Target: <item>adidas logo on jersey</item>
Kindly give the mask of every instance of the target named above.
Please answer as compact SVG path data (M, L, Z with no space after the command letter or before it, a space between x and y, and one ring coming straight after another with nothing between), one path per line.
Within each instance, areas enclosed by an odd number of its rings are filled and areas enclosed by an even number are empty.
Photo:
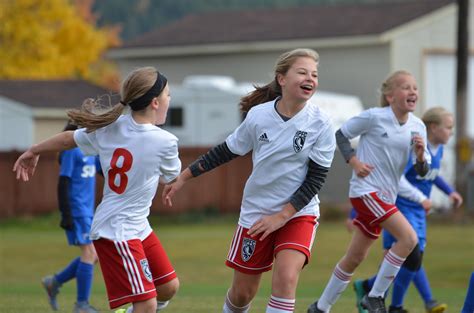
M269 142L269 140L266 133L262 133L264 134L260 135L259 139L257 140L265 142Z
M388 133L386 132L384 132L381 137L384 138L388 138Z

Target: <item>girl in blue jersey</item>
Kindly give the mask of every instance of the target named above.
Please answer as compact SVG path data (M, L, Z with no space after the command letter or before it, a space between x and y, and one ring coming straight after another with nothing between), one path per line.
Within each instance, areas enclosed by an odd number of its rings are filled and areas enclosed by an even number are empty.
M443 153L443 145L446 144L452 134L454 123L453 115L441 107L434 107L425 112L422 119L427 128L428 144L428 149L431 155L431 168L428 174L423 177L417 175L411 163L407 164L404 177L413 187L422 192L418 202L399 194L396 201L396 205L413 227L417 234L419 243L403 264L393 284L392 302L389 308L390 313L402 313L407 312L403 307L403 301L411 281L413 281L424 301L427 312L432 313L442 313L447 308L446 304L440 303L433 299L427 276L422 266L422 258L426 244L426 220L427 210L423 203L430 195L433 184L449 196L455 206L459 207L464 199L439 175ZM359 298L370 289L376 277L363 281L357 281L353 284ZM388 250L397 241L389 232L384 230L383 237L384 249Z
M60 165L60 173L58 185L58 199L61 216L60 226L65 230L69 245L79 246L81 252L80 256L71 261L69 265L56 274L42 278L42 285L47 291L49 302L53 310L57 310L58 306L56 297L62 284L75 278L77 283L77 297L73 312L94 313L98 311L89 304L89 300L93 279L93 267L97 260L96 253L89 236L95 205L95 185L96 163L96 158L92 156L84 156L79 147L61 152L59 157ZM78 126L68 123L64 130L75 130Z

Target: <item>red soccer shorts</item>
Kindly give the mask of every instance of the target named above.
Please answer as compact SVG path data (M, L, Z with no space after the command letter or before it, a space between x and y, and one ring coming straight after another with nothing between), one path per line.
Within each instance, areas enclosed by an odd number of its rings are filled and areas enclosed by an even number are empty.
M286 249L291 249L299 251L306 256L306 264L308 263L311 255L311 250L315 236L316 230L318 224L316 216L301 216L292 219L279 229L270 234L261 242L258 237L252 238L247 233L249 229L238 226L233 238L227 258L226 263L227 266L246 274L257 274L268 271L272 268L274 258L279 251Z
M143 241L136 239L120 242L101 238L93 241L99 260L107 291L109 302L111 310L127 303L143 301L157 296L155 287L168 282L177 277L169 259L157 236L153 232Z
M381 230L380 224L399 210L393 203L389 203L387 198L382 194L378 192L373 192L356 198L349 198L352 204L357 213L357 217L353 220L353 224L359 228L368 238L376 239L380 236ZM381 199L386 199L385 201Z

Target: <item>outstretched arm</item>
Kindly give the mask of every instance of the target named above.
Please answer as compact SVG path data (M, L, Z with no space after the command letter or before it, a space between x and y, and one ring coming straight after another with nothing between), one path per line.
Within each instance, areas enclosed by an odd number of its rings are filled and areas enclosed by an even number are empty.
M14 164L13 171L16 172L16 178L24 181L28 181L29 177L33 175L41 153L50 152L58 152L64 150L70 149L76 147L76 144L74 140L74 131L67 131L58 134L38 144L32 146L19 157Z
M183 186L185 182L194 177L196 177L217 167L237 157L238 155L231 152L226 143L225 142L214 147L205 154L201 156L195 161L179 175L174 183L165 186L162 195L162 201L164 205L172 206L172 198L177 191Z

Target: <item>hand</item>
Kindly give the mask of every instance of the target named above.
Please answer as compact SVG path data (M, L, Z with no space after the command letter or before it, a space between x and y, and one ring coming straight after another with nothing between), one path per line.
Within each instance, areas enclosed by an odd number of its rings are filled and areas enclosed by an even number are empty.
M13 171L16 172L16 179L21 179L24 181L28 181L30 176L34 174L39 159L39 155L32 152L30 147L30 149L23 153L16 161L13 168Z
M425 160L424 154L425 150L425 144L423 139L424 138L419 135L414 135L412 139L413 141L413 149L417 159L420 162L424 162Z
M252 238L259 234L263 233L260 237L260 241L264 240L269 234L285 225L286 223L296 212L295 208L289 203L285 205L281 211L272 215L264 216L254 223L250 229L249 229L248 233Z
M369 164L365 163L362 162L357 159L357 157L352 157L349 161L349 163L353 168L354 171L357 176L363 178L367 176L372 172L375 167Z
M184 182L178 178L174 183L173 183L165 185L162 194L162 203L170 207L172 206L172 198L177 191L181 189L181 188L184 184Z
M61 216L60 227L66 230L72 230L74 229L74 225L72 216L69 214L62 214Z
M421 202L421 204L422 206L425 211L426 215L428 215L431 209L432 205L432 201L430 199L426 199Z
M462 197L458 192L454 191L449 196L450 200L452 201L454 206L456 209L460 207L461 206L463 202L463 198Z

